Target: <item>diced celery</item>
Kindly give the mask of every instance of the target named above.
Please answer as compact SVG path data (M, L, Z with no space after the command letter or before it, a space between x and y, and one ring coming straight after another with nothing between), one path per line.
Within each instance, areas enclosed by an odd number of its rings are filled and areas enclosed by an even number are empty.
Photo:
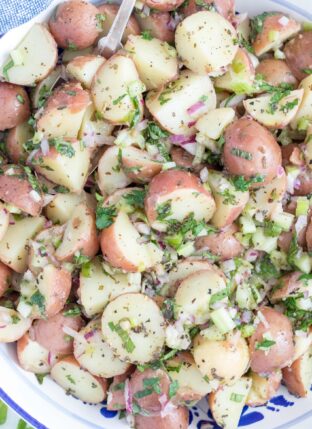
M312 266L311 265L311 259L308 254L309 253L303 252L302 253L299 257L295 257L294 261L294 265L298 268L304 273L309 274L311 271Z
M254 333L255 329L255 327L253 325L249 324L250 325L245 325L241 326L240 330L243 337L245 338L249 337Z
M242 233L245 234L255 233L256 231L256 226L254 222L250 216L241 216L239 220L240 223L242 227Z
M195 249L194 242L189 242L179 247L177 251L178 255L186 257L192 255L195 251Z
M309 209L310 203L310 202L307 197L298 197L297 201L296 212L296 216L305 215L307 215Z
M303 117L299 119L297 126L298 131L306 131L309 125L309 119L305 117Z
M168 236L167 236L165 240L168 245L175 249L178 249L181 245L183 241L183 237L182 234L174 234L176 235Z
M262 228L257 228L257 231L253 234L252 239L253 244L255 249L269 253L276 249L277 245L278 237L269 237L264 234L264 229Z
M269 30L268 38L270 42L274 42L278 39L279 35L279 32L277 31L271 30L270 32Z
M279 270L285 270L289 269L289 265L287 261L287 255L286 253L282 251L275 250L270 253L270 258L274 266Z
M130 97L135 97L139 95L146 90L145 86L141 81L137 80L136 80L128 84L128 92Z
M250 246L250 242L252 235L253 234L248 234L236 233L235 236L240 243L246 248L248 248Z
M165 162L167 163L163 163L162 166L162 170L168 170L176 167L176 163L174 162Z
M293 214L284 212L280 212L272 215L271 220L279 226L285 231L289 231L291 227L295 216Z
M256 304L250 287L248 284L242 283L244 284L238 285L236 292L236 301L240 309L252 310L256 308Z
M218 329L216 325L213 325L201 331L201 336L203 336L207 339L213 341L220 341L224 339L224 334Z
M236 326L229 313L228 310L224 308L221 308L216 310L211 313L211 318L213 322L220 331L220 332L224 334L234 329Z

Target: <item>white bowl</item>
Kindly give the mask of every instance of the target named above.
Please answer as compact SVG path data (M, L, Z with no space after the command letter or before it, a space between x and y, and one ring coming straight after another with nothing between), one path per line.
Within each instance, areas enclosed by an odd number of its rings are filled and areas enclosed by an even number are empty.
M0 345L0 397L25 420L36 429L120 429L129 427L125 420L119 420L117 412L106 411L105 404L99 405L88 405L65 394L63 390L46 376L43 385L39 385L34 375L24 371L17 365L15 350L15 345ZM250 429L312 429L312 412L311 405L312 393L309 398L298 399L290 395L285 388L281 388L277 395L265 406L254 408L245 407L239 424ZM298 19L312 21L312 0L236 0L238 12L248 12L250 16L267 11L280 11L288 13ZM215 429L219 428L214 422L208 410L207 403L204 399L197 406L192 408L190 414L190 429ZM32 24L28 23L2 37L0 44L0 63L4 54L14 47L17 39L21 37ZM34 20L44 21L50 12L46 11ZM60 0L56 0L53 4L62 2Z

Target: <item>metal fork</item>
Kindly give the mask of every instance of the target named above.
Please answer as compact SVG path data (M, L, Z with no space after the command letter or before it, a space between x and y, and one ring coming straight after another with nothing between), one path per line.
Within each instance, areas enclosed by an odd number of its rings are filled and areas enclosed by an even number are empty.
M101 38L98 42L98 50L100 54L107 58L114 54L117 50L121 48L121 42L123 34L127 25L135 4L136 0L123 0L117 14L115 19L111 27L107 36Z

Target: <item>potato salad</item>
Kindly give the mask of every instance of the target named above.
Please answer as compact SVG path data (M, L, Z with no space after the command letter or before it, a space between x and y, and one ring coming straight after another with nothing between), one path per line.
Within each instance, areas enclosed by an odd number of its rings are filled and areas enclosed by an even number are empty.
M224 429L236 429L244 406L262 406L274 396L282 383L297 397L307 397L312 379L312 25L277 11L267 11L252 17L235 11L234 0L139 0L124 32L121 48L111 57L100 56L97 41L108 33L120 7L114 4L95 5L79 0L67 0L55 9L48 23L35 23L0 67L1 134L0 153L0 343L16 343L19 366L35 375L44 388L45 376L50 377L69 394L92 405L106 401L108 410L116 410L136 429L188 429L188 407L206 399L216 423Z

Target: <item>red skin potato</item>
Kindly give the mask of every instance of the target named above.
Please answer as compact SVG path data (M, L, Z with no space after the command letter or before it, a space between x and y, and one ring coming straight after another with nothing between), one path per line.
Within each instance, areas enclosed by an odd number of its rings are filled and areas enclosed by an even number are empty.
M124 389L122 389L114 390L114 387L122 383L124 383L135 370L135 366L131 366L127 371L126 373L118 376L115 376L111 385L110 385L108 398L107 403L107 409L110 410L117 410L124 409L126 408L124 392Z
M12 275L12 270L7 266L4 263L0 262L0 297L2 297L5 293L9 287L9 282Z
M71 0L61 4L58 6L54 15L49 22L49 28L58 45L63 48L67 48L73 45L78 49L83 49L92 45L98 37L100 31L96 16L99 12L97 8L90 3L78 0Z
M5 82L0 82L0 105L5 106L0 117L0 131L12 128L27 120L30 115L30 104L28 95L24 88L20 86Z
M272 58L266 58L260 62L256 69L256 74L263 75L265 81L274 86L278 86L282 83L292 84L296 89L298 85L297 80L290 69L285 61Z
M273 302L281 300L294 293L295 293L302 284L302 282L298 279L302 276L302 272L293 272L283 276L279 281L279 286L275 291L274 289L271 295L270 300Z
M208 5L213 5L218 13L228 20L232 21L235 15L235 0L203 0L203 4ZM182 9L182 13L186 16L193 14L201 10L205 10L206 8L196 3L196 0L189 0L186 4Z
M135 425L136 429L187 429L189 426L189 410L185 407L179 407L164 417L159 416L147 417L140 415L135 415Z
M141 31L138 23L135 17L132 15L129 20L125 31L123 35L122 41L124 44L127 40L128 35L140 35ZM99 13L103 13L105 16L109 16L113 19L115 18L119 9L119 5L113 4L105 4L98 6L98 9Z
M169 12L151 11L149 16L145 17L142 17L137 14L135 15L138 22L142 30L149 30L152 36L166 42L170 43L174 43L174 33L173 28L172 30L170 26L171 18Z
M53 281L52 285L53 289L50 294L46 302L45 311L45 315L47 318L52 317L59 313L63 309L68 298L71 290L71 275L66 269L58 268L54 267L53 277Z
M290 393L298 397L305 397L308 395L308 391L305 387L302 381L302 377L301 362L303 358L302 356L294 361L290 367L286 367L282 369L283 381L287 388Z
M312 69L312 57L311 53L312 49L312 31L308 31L301 33L287 43L284 48L284 52L286 56L286 61L289 67L296 78L300 81L308 76L303 70L308 69Z
M291 164L298 166L303 166L305 165L304 154L298 144L291 143L286 146L282 146L281 148L282 154L282 165L287 167L290 163Z

